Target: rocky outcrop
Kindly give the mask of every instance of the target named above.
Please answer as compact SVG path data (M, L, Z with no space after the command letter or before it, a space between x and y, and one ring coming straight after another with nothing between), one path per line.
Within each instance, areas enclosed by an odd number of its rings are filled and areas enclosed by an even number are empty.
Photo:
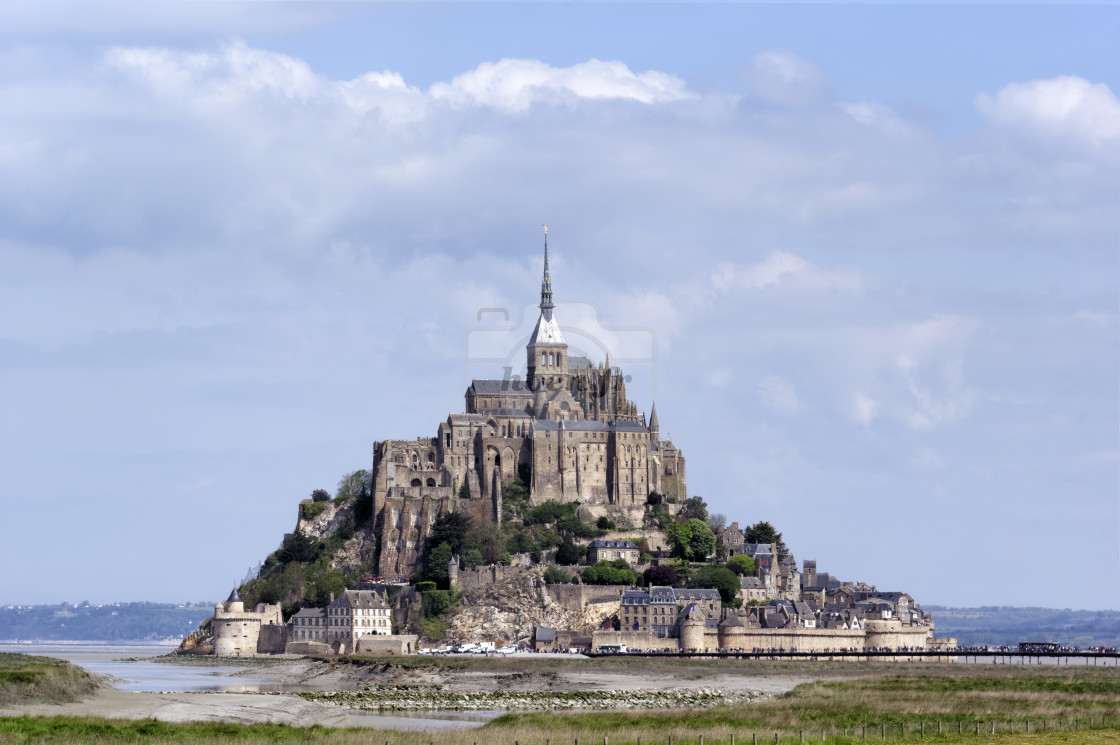
M609 588L581 588L568 585L546 586L542 578L542 569L534 567L507 579L500 584L482 587L461 594L457 610L451 616L446 638L449 642L484 641L528 643L536 627L541 626L571 630L589 634L618 612L621 590ZM591 591L584 598L581 589Z

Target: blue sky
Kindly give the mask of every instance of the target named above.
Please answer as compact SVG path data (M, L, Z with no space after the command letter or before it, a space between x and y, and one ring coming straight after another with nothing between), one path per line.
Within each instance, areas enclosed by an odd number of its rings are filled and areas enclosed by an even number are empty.
M557 314L572 345L625 364L640 409L657 400L662 428L688 456L690 490L740 525L770 519L796 554L839 576L912 593L920 603L1120 608L1120 356L1118 336L1120 121L1119 10L1113 6L961 5L54 3L0 5L0 495L0 561L11 568L0 602L195 600L222 596L294 526L297 500L368 463L373 440L430 435L494 359L517 359L539 290L541 223L549 223ZM510 327L477 317L482 307L511 310Z

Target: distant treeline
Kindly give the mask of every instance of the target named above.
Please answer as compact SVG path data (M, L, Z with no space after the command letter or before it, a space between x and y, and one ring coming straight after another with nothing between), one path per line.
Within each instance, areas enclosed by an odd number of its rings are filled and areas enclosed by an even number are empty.
M17 606L0 606L0 641L29 640L56 641L110 641L114 642L155 640L184 637L196 629L201 621L213 614L214 603L195 603L182 605L149 603L145 602L95 605L82 602L77 604L63 603L55 605Z
M1050 641L1084 648L1094 646L1120 646L1120 611L1093 611L1031 607L1009 607L951 608L939 606L923 606L923 610L931 612L935 625L935 635L939 637L955 637L961 645L1005 645L1014 646L1025 641Z

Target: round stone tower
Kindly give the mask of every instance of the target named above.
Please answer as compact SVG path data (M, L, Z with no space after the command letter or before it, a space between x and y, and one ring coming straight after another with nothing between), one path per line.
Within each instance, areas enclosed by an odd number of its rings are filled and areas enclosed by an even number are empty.
M701 614L692 606L687 613L686 617L680 624L680 639L679 643L681 651L705 651L706 647L704 637L705 624Z
M746 629L736 613L732 610L727 616L719 625L718 634L720 648L734 650L745 649L745 643Z

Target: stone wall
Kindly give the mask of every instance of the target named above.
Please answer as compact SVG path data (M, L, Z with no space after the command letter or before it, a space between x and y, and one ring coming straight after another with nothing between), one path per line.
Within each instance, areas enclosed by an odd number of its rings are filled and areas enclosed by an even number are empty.
M404 655L416 653L418 649L417 643L418 637L414 635L372 635L364 636L359 639L356 653L362 655Z
M292 641L285 644L284 653L289 655L320 656L333 655L334 653L330 646L323 642L305 641Z
M290 627L287 625L265 624L261 626L258 640L257 651L261 654L280 654L284 652L290 635Z
M720 649L761 650L778 650L802 652L820 652L850 650L861 650L872 647L881 647L923 649L927 647L926 641L932 630L927 627L904 627L899 624L891 625L887 622L868 622L888 624L869 633L862 630L793 628L789 629L744 629L740 632L718 634L712 629L706 627L696 639L704 639L695 645L698 650L714 652ZM596 631L593 635L593 650L604 644L623 644L634 649L658 649L679 650L680 641L675 638L661 638L650 632L614 631Z
M376 530L381 539L379 574L384 577L409 577L420 564L432 524L443 513L452 511L461 512L477 523L493 522L493 505L489 500L448 497L439 498L426 496L419 498L386 498L382 513L376 517Z
M460 568L458 572L457 589L461 592L465 592L504 583L539 572L535 571L532 567L518 566L486 565L467 569Z
M898 649L904 647L923 649L927 648L927 639L932 637L933 626L904 626L896 619L889 620L868 620L865 627L866 647L874 647Z
M673 651L677 651L679 647L677 638L661 638L648 632L618 631L595 631L592 635L592 651L597 651L600 646L620 644L624 645L631 649L640 650L652 649Z
M546 590L552 600L566 610L572 612L578 612L590 604L611 603L620 604L622 593L629 587L608 585L568 585L558 584L546 586Z

